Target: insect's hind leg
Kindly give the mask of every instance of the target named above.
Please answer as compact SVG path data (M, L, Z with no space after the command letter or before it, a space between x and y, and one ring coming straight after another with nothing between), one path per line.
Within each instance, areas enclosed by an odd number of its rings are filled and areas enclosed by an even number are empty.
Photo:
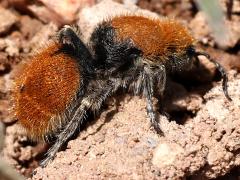
M101 106L108 96L112 91L112 84L109 83L102 87L105 87L103 88L99 88L99 90L94 92L92 92L81 100L79 107L77 107L69 114L71 118L70 119L69 123L65 126L64 130L57 136L57 140L49 150L47 153L47 157L39 164L43 167L45 167L48 163L50 161L54 158L56 154L60 149L73 135L81 125L85 118L86 112L89 110L95 110Z
M67 123L63 130L63 131L58 134L57 137L56 141L48 151L45 159L41 161L40 166L44 167L54 158L56 154L61 148L73 135L77 130L82 123L85 118L86 111L86 107L84 105L80 105L80 106L76 111L74 114L73 119L72 117L68 124Z

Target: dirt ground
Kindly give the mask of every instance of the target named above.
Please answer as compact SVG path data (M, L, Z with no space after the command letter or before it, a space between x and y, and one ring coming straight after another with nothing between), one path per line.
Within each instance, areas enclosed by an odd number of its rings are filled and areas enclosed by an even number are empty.
M205 14L199 11L194 1L166 0L126 0L118 1L104 0L97 3L93 0L62 1L56 6L56 0L47 1L43 0L30 1L24 0L0 0L0 150L2 147L0 163L0 178L8 179L1 168L3 163L8 164L19 173L30 179L216 179L239 179L240 175L240 129L239 115L240 111L240 22L240 1L235 0L229 16L224 20L229 31L229 38L222 45L214 37L213 33L207 24ZM18 64L42 47L51 38L55 35L57 30L64 24L76 23L80 27L84 41L88 42L89 37L94 28L102 19L123 13L131 13L154 17L163 16L174 17L188 26L194 37L198 40L197 49L201 49L209 53L213 58L218 60L227 70L229 78L229 92L233 101L229 103L223 94L219 75L213 65L202 57L200 68L195 68L177 77L173 77L168 83L164 98L164 110L170 114L170 120L159 113L158 117L165 136L158 135L150 126L145 107L146 103L143 98L122 92L118 92L115 96L110 98L105 104L100 114L96 118L90 117L80 134L68 142L66 146L46 168L40 168L38 164L50 145L30 141L26 136L9 112L10 104L12 75ZM221 5L227 15L227 8L226 1L221 0ZM15 175L15 179L21 179L20 175ZM155 98L155 106L157 111L157 102Z

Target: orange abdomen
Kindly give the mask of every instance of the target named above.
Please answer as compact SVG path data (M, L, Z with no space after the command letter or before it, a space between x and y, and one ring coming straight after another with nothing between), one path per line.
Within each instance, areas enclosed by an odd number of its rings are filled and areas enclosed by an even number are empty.
M61 51L60 45L53 43L39 53L38 53L26 64L19 70L18 75L15 81L15 86L13 92L14 113L19 122L27 131L30 137L34 138L41 139L46 135L56 131L58 124L66 120L60 116L62 116L67 108L73 100L80 86L80 74L78 65L75 59Z

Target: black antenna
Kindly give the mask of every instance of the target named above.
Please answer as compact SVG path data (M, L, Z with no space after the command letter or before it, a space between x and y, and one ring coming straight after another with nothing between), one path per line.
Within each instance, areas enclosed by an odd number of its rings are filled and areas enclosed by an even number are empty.
M221 64L220 64L216 61L210 57L210 55L204 52L195 52L196 56L200 56L200 55L204 56L211 62L215 65L217 69L221 74L222 80L223 78L222 86L225 97L230 101L232 101L232 100L229 95L228 90L228 85L227 87L228 79L228 78L225 70Z

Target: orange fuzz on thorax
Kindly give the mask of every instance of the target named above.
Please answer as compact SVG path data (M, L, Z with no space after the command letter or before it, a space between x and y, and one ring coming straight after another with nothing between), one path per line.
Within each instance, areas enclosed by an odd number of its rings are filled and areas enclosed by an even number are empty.
M193 44L194 39L183 25L178 22L174 20L166 19L152 19L140 16L120 16L112 19L111 24L115 30L117 35L117 40L122 41L128 39L132 39L136 46L142 50L145 57L165 57L170 55L173 53L182 54L186 49L186 48Z
M59 50L61 46L55 43L53 43L39 53L38 53L26 64L19 70L18 75L15 81L15 86L13 93L14 112L19 122L27 131L30 137L40 139L45 135L50 133L57 129L54 125L59 123L59 116L61 116L74 98L79 87L80 81L80 74L77 62L71 57Z

